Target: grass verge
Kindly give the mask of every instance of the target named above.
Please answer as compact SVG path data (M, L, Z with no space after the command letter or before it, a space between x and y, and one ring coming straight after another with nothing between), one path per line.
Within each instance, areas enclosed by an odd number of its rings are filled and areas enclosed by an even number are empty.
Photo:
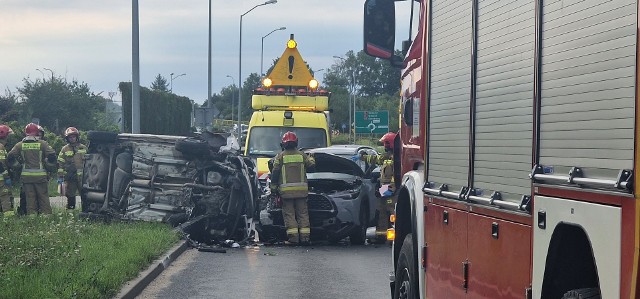
M104 224L106 223L79 220L76 213L67 212L61 209L54 209L54 215L42 216L0 218L0 298L112 298L126 282L134 278L154 260L178 242L179 236L167 224L143 222Z

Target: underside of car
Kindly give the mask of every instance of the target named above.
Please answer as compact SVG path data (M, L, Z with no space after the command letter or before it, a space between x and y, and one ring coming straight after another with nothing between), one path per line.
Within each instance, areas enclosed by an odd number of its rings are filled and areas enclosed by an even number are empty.
M204 132L195 137L137 134L119 134L103 132L89 132L89 147L84 166L81 217L128 220L160 221L169 223L181 229L189 240L202 244L212 245L229 240L247 240L252 232L252 223L259 197L259 191L253 163L239 155L239 147L233 135Z

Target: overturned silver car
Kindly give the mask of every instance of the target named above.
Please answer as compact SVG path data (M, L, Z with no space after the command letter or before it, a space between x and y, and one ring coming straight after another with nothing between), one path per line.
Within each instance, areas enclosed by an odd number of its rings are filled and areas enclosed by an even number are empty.
M229 239L242 240L251 236L253 219L259 198L259 192L253 162L239 155L239 147L236 139L233 135L204 132L196 137L137 134L119 134L104 132L88 132L89 148L85 158L82 182L83 188L81 193L82 205L81 216L167 222L182 229L189 238L200 243L213 244Z

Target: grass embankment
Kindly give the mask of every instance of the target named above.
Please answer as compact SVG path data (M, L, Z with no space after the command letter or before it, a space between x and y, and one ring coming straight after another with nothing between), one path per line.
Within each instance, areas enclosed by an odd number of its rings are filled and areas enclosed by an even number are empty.
M108 224L83 220L79 220L76 213L67 212L60 209L54 209L54 215L42 216L0 218L0 298L111 298L120 290L124 283L134 278L154 260L177 243L179 237L167 224L142 222Z

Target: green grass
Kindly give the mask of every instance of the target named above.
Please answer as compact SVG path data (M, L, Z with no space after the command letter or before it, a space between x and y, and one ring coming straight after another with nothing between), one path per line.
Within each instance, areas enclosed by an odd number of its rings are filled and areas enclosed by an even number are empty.
M54 215L42 216L0 218L0 298L112 298L126 282L134 278L153 261L178 242L179 236L167 224L143 222L105 224L105 223L79 220L76 213L67 212L61 209L54 209Z

